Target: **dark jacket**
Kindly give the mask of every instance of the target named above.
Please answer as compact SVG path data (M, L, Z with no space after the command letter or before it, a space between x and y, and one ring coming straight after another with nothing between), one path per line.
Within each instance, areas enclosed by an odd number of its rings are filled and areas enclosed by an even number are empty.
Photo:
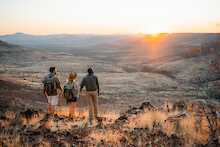
M82 81L80 85L80 89L82 90L82 89L85 85L86 91L94 91L98 90L99 93L99 84L97 76L96 76L93 74L89 74L85 76Z

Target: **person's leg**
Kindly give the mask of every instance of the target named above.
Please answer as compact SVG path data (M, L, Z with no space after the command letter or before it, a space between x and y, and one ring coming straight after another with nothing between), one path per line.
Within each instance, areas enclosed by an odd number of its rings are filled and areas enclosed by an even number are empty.
M93 102L93 107L94 117L97 121L98 113L98 105L97 92L93 92L92 98Z
M91 94L90 94L88 91L87 96L89 103L89 120L90 124L92 124L93 116L93 103Z
M48 104L48 114L51 114L52 112L52 108L51 104Z
M52 110L51 114L55 114L56 107L58 104L59 98L56 94L56 96L51 96L51 112Z
M53 113L52 100L51 96L47 96L48 102L48 114L52 114Z
M55 106L53 105L51 105L51 113L49 114L54 114L55 112Z
M70 102L69 105L69 115L70 117L74 117L75 116L75 112L76 104L75 102Z

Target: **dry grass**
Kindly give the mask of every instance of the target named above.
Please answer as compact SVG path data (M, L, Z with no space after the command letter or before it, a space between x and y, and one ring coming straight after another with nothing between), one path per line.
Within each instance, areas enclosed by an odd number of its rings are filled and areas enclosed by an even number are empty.
M41 114L43 113L39 114L38 116L34 116L29 119L22 117L20 118L22 122L22 125L35 125L39 123L39 121L41 121L45 116L45 114Z
M167 109L162 109L148 110L139 108L131 109L132 113L127 112L126 115L128 118L121 119L116 123L113 122L120 116L117 113L108 111L102 111L100 115L102 116L103 120L103 127L100 129L98 125L91 128L88 128L82 125L82 122L86 123L88 115L88 113L85 109L77 110L76 119L70 119L63 116L57 116L46 118L42 118L41 113L38 118L34 117L30 119L28 124L22 124L27 126L35 131L39 128L45 128L51 130L47 132L49 136L45 141L41 135L34 143L39 143L38 146L48 146L52 145L53 141L50 135L52 135L57 139L61 137L61 139L63 134L58 134L61 132L67 132L74 137L79 140L86 140L89 145L102 145L106 146L110 145L115 146L122 146L122 144L128 143L129 144L140 145L151 142L152 140L159 139L161 143L169 138L174 141L178 142L178 139L184 139L184 145L190 146L194 146L196 144L207 144L211 133L209 128L207 119L204 114L200 111L194 111L194 109L188 111L188 108L185 113L178 111L164 111ZM14 132L1 132L0 136L0 140L6 144L10 146L14 146L16 144L21 144L21 140L24 139L31 138L32 135L28 136L19 136L19 133ZM13 118L13 113L7 111L8 118L7 118L8 122L13 121L8 119L9 118ZM57 109L57 114L61 114L63 115L62 111L66 111L66 109L66 108ZM177 136L177 141L172 135ZM151 133L156 135L149 136ZM23 141L28 144L27 140ZM10 127L10 122L9 125L5 127ZM155 133L159 131L159 134ZM77 134L79 136L73 136ZM137 138L138 135L141 138Z
M123 135L121 132L113 130L109 130L107 131L95 131L90 134L89 137L91 137L96 143L97 145L100 142L102 142L114 144L116 145L119 144L120 140L122 139Z
M189 145L194 143L201 144L206 144L208 141L210 133L210 128L209 130L208 122L205 116L201 116L192 114L188 114L184 117L173 120L169 120L167 119L171 116L176 116L176 115L181 112L172 112L168 113L160 111L154 111L150 112L145 112L144 114L140 114L136 116L131 117L125 127L129 129L140 128L147 128L151 130L153 128L154 124L158 124L161 125L161 129L169 136L172 134L176 134L184 137Z
M208 122L204 115L200 118L197 117L199 116L190 115L186 117L186 118L181 120L180 123L180 128L181 132L180 133L191 142L203 144L207 143L208 141L209 136L210 132L208 125Z
M16 115L16 113L12 111L6 111L5 113L5 117L11 120L14 119L15 119Z
M168 117L166 113L164 112L157 111L154 111L150 112L146 112L137 116L135 116L131 118L130 119L128 124L126 124L126 128L127 127L131 129L136 128L147 128L151 129L153 128L153 124L156 123L163 124L164 122L167 118Z

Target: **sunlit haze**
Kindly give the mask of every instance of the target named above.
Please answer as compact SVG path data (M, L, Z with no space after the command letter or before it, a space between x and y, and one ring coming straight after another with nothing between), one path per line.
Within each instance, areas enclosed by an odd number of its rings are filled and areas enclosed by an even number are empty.
M220 0L156 0L81 0L0 0L0 34L8 34L17 32L21 32L33 34L49 34L60 33L77 34L81 33L88 34L86 33L99 34L118 34L149 33L170 32L168 33L177 32L220 32Z

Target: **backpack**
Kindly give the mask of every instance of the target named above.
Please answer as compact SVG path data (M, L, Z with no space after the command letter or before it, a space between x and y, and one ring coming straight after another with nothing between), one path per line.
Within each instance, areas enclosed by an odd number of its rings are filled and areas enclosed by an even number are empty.
M64 98L67 100L76 100L77 98L78 90L74 83L70 84L72 83L68 83L64 85Z
M47 79L46 77L44 81L43 81L45 89L46 92L48 96L50 96L54 94L54 92L55 94L57 90L56 86L56 82L54 76L48 76Z

